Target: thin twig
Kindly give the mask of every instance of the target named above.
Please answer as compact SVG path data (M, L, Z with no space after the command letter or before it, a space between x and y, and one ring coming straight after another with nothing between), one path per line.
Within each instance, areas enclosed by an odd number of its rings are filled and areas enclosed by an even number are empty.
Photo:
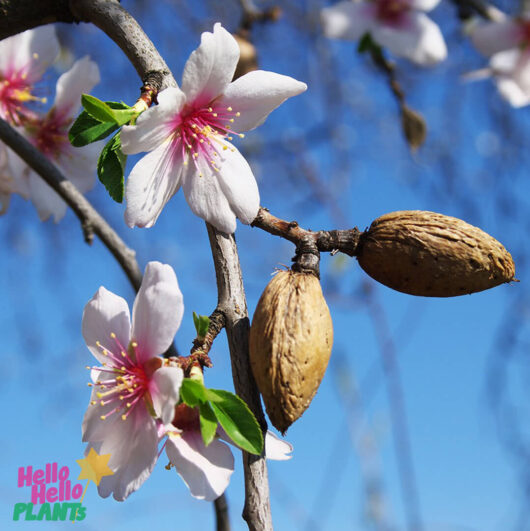
M320 231L316 232L304 229L295 221L285 221L271 214L267 209L260 207L257 216L250 225L259 228L271 234L279 236L290 241L297 246L299 246L311 239L319 252L341 252L350 256L355 256L356 254L361 232L356 228L345 230L340 230Z
M224 493L214 501L214 506L216 518L216 531L230 531L231 527L230 524L227 499Z

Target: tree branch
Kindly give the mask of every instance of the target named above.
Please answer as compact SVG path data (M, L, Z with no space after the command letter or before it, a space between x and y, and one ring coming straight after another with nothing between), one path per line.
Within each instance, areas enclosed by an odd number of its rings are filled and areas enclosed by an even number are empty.
M79 21L92 23L104 32L120 47L134 67L144 84L152 86L159 91L170 86L176 86L177 84L168 67L152 42L147 36L136 20L121 6L117 0L70 0L71 11Z
M7 122L0 118L0 139L19 156L59 194L72 209L81 222L87 243L91 243L93 233L97 234L100 239L113 255L123 269L136 292L139 288L143 277L135 257L135 252L127 246L118 235L69 180L65 178L59 170L26 139L10 126Z
M0 0L0 40L35 27L55 22L63 22L72 23L76 21L70 9L69 0Z
M261 425L263 432L268 430L261 405L260 396L251 370L248 353L249 323L246 300L236 244L234 236L221 233L208 223L206 223L215 267L218 291L218 308L224 313L226 320L225 324L230 351L234 385L236 392L247 404ZM256 456L243 452L246 494L243 515L251 531L258 530L272 530L272 521L270 509L267 469L264 455Z
M228 506L227 500L225 494L223 494L214 501L214 507L216 519L216 531L230 531L231 528L229 519Z
M321 231L315 232L301 228L296 221L289 222L276 217L270 213L267 209L260 207L258 213L251 226L259 228L271 234L279 236L292 242L298 247L302 245L307 245L308 241L313 243L320 252L330 252L334 253L339 251L350 256L355 256L361 233L357 228L342 230Z

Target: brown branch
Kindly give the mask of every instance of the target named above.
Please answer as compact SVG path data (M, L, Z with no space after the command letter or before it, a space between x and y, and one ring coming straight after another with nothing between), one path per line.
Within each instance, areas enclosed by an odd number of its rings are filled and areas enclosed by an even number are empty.
M35 27L55 22L63 22L72 23L76 21L70 9L69 0L0 0L0 40Z
M58 193L72 209L81 222L87 243L91 243L94 232L114 256L126 274L136 292L139 288L143 277L135 257L135 252L127 246L118 235L69 180L64 177L60 171L25 138L15 130L4 120L0 118L0 139L20 157Z
M206 223L215 267L218 291L218 308L224 313L226 320L226 328L231 358L233 380L236 393L244 400L255 416L265 433L267 426L262 409L259 393L251 370L248 353L249 330L250 326L237 248L234 236L221 233L208 223ZM250 530L272 530L267 469L264 455L256 456L243 451L243 459L245 479L245 501L243 516Z
M214 501L214 507L216 519L216 531L230 531L231 528L229 519L228 506L227 500L225 494L223 494Z
M307 245L308 241L312 242L320 252L329 252L333 253L340 252L355 257L361 233L357 228L345 230L335 230L315 232L301 228L296 221L289 222L276 217L269 212L266 208L260 207L258 213L251 226L259 228L271 234L279 236L292 242L298 247L302 245Z
M154 88L159 91L169 86L176 86L176 82L165 62L158 52L156 48L135 19L119 4L118 0L69 0L72 12L78 20L94 24L104 32L120 47L134 67L144 84Z

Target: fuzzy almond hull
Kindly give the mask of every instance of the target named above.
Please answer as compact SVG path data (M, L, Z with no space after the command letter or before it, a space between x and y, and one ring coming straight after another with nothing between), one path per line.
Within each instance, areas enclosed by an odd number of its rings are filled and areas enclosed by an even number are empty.
M374 221L368 230L361 237L357 258L365 272L381 283L398 291L419 296L448 297L478 292L514 280L515 268L511 255L503 245L483 231L459 219L427 211L399 211L384 215Z
M250 360L254 376L265 403L267 413L273 425L283 433L308 407L316 392L325 373L331 352L333 339L333 331L330 313L322 293L319 280L311 274L282 271L275 275L265 289L257 305L250 332Z

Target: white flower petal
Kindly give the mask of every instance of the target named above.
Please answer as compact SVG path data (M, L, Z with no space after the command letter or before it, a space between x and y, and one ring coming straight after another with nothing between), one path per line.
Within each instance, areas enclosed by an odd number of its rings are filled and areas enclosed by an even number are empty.
M82 333L88 348L101 364L109 361L107 356L102 353L102 349L97 346L98 341L104 349L114 352L119 351L116 341L110 335L115 334L116 338L126 350L130 340L130 315L128 306L126 301L122 298L109 291L101 286L94 296L86 305L83 313L82 324Z
M232 107L234 112L239 112L240 116L235 116L232 126L233 131L247 131L253 129L263 123L269 114L287 99L303 92L307 89L307 85L290 77L271 72L258 70L250 72L239 78L229 85L220 99L216 101L216 106Z
M114 423L102 442L88 445L87 452L92 445L100 455L110 454L109 466L115 473L110 476L103 477L98 487L99 494L103 497L107 497L111 492L116 500L122 501L139 488L149 476L157 460L158 446L157 428L154 421L143 404L139 403L124 422L120 419Z
M99 69L96 63L90 60L88 55L75 62L70 69L59 77L56 87L56 96L54 106L59 115L73 118L77 113L81 105L81 95L84 93L89 93L96 84L100 82L100 78Z
M199 432L185 432L180 435L169 435L166 447L166 452L172 464L176 467L177 471L188 487L192 496L208 501L212 501L219 497L228 486L234 466L234 459L229 447L215 438L207 448L203 442Z
M6 149L5 153L7 157L7 173L12 176L13 182L14 192L20 194L24 199L29 199L30 195L29 182L29 176L31 171L32 171L22 159L10 149ZM21 131L17 128L20 133Z
M502 74L511 75L515 72L522 59L522 55L520 49L510 49L494 54L490 60L490 66L494 75Z
M190 56L185 65L182 81L182 89L186 95L188 104L195 108L203 107L224 91L232 79L239 59L240 50L236 40L220 24L216 22L213 33L204 32L201 37L201 44Z
M116 414L110 416L103 421L100 417L106 415L115 407L115 403L111 402L104 405L100 404L101 399L96 395L100 390L93 386L89 403L83 419L82 428L82 441L92 443L103 441L108 434L115 429L114 424L123 422L120 415ZM94 369L91 369L91 378L94 383L96 380L103 381L114 378L111 374Z
M281 439L271 431L267 431L265 438L265 454L267 459L276 460L288 460L292 458L292 455L288 455L293 451L293 446L288 442Z
M158 105L152 107L143 112L138 118L136 124L132 126L124 125L121 131L121 143L122 151L126 154L134 154L151 151L156 148L170 136L171 132L171 124L185 103L185 95L179 88L173 87L169 87L158 94Z
M232 146L232 148L219 152L219 163L220 171L216 174L218 178L222 191L228 202L233 213L245 224L250 224L256 217L259 207L260 198L257 184L251 169L246 160L236 148Z
M75 186L81 193L86 193L94 187L97 164L98 157L103 147L103 142L96 142L91 144L77 148L70 145L66 145L59 158L55 162L62 172Z
M157 262L149 262L145 270L144 276L133 306L132 337L138 344L136 351L138 363L144 363L149 359L164 353L172 342L182 319L183 311L183 299L175 273L171 266Z
M447 48L439 27L425 14L418 12L408 12L403 27L396 27L385 25L379 25L372 30L372 36L376 42L398 56L404 57L422 66L432 65L445 59L447 55Z
M522 88L513 78L504 76L499 76L496 81L497 87L502 97L512 106L518 108L528 105L530 102L530 93L523 90Z
M128 226L152 227L168 201L180 188L182 172L184 168L180 154L176 153L177 146L169 141L164 143L143 157L133 168L127 180L125 193L127 205L125 213L125 220Z
M359 3L348 0L336 4L321 11L321 17L324 33L326 37L330 38L352 40L358 40L367 32L371 30L375 23L375 7L366 3Z
M430 11L434 9L440 2L440 0L409 0L409 5L411 9L416 9L422 11Z
M175 414L175 407L180 397L180 389L183 378L183 370L177 367L162 367L154 372L149 384L149 391L153 402L153 406L158 418L160 418L163 424L168 424L172 421Z
M236 217L221 187L217 174L210 165L204 158L200 157L196 160L199 171L191 161L183 173L183 190L188 204L193 212L198 216L212 224L219 230L228 234L233 233L236 229Z
M4 40L0 41L0 70L4 75L8 72L10 73L14 71L26 75L26 81L31 85L41 78L48 66L54 62L59 52L59 44L56 35L54 26L48 25L32 29Z
M67 206L63 199L39 176L34 171L29 171L29 185L30 197L37 210L40 220L45 221L52 216L56 224L59 220L63 218L66 212Z
M521 40L521 28L519 24L512 19L507 19L502 21L480 24L474 29L471 35L472 42L481 53L487 56L491 56L499 52L512 48L516 48Z

